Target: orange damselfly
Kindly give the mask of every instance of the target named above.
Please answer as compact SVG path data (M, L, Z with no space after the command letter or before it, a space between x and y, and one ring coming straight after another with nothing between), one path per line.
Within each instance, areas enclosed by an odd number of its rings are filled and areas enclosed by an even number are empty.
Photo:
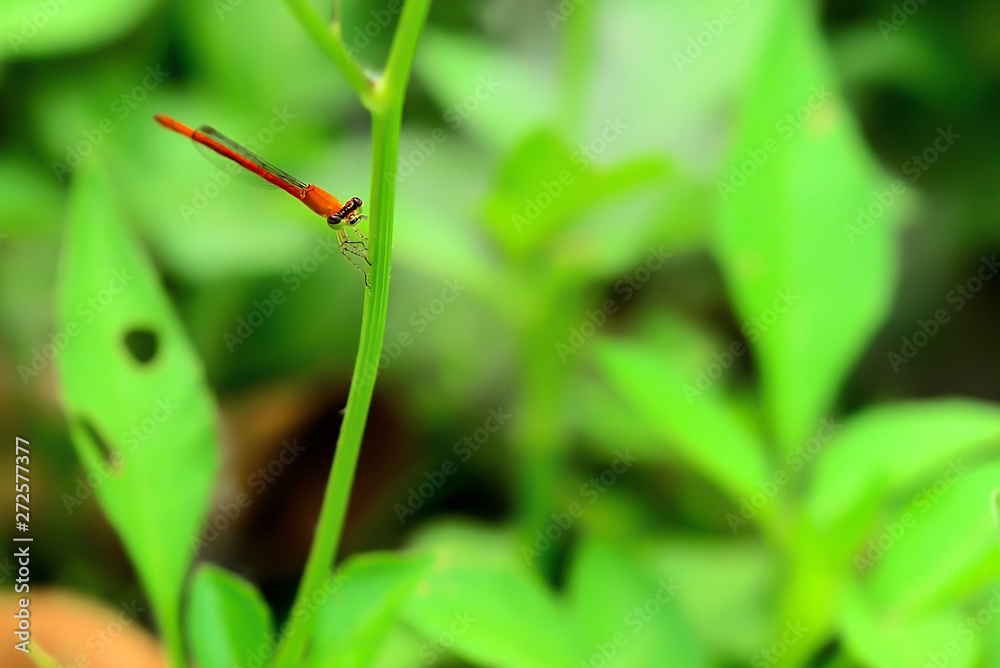
M334 196L317 186L305 183L268 163L252 152L209 126L203 125L195 130L165 115L157 114L154 119L165 127L188 137L195 142L236 163L271 184L287 192L301 201L313 212L325 218L328 225L336 231L340 250L349 261L354 256L371 267L367 254L366 238L356 227L357 223L366 217L361 214L363 203L359 197L352 197L343 204ZM351 263L363 274L368 285L367 271L352 259ZM349 228L358 236L357 240L350 238L346 232Z

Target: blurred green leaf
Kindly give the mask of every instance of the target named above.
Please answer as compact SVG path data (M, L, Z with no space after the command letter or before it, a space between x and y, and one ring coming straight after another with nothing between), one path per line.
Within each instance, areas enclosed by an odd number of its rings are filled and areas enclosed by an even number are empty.
M605 168L592 164L589 158L573 152L554 131L540 130L529 135L512 150L500 168L492 196L486 203L486 216L496 237L516 259L521 259L547 245L559 247L552 239L568 228L579 227L582 218L592 214L603 204L611 215L622 215L630 192L641 186L655 183L660 190L670 169L660 160L646 160ZM591 232L601 251L606 253L621 236L621 230ZM585 254L576 243L569 254L583 267L589 268ZM655 218L645 215L634 220L654 222Z
M416 60L416 67L421 79L444 112L444 120L452 130L465 128L494 151L501 152L519 143L526 135L552 118L556 108L555 71L547 72L534 61L509 50L472 38L429 28L422 37Z
M936 611L912 616L883 611L872 605L860 588L848 586L843 594L841 610L841 629L845 644L850 654L864 665L874 668L895 668L906 666L946 665L950 668L966 668L976 665L982 650L982 641L963 620L962 616L954 611Z
M704 358L693 352L702 344L687 338L691 334L677 329L673 342L662 341L657 343L607 339L595 343L595 358L602 372L619 394L650 427L658 431L665 443L675 447L692 466L737 500L753 494L759 485L770 479L768 462L763 445L756 434L749 430L715 391L699 392L695 386L699 371L697 365ZM770 505L761 510L765 515L775 511Z
M837 394L842 381L887 313L895 279L891 207L867 229L859 228L859 209L874 204L886 186L874 167L848 109L838 95L810 4L781 2L783 8L772 27L772 36L745 96L745 109L729 164L718 181L722 203L717 250L743 330L757 354L765 405L779 444L788 451L806 439Z
M0 157L0 199L3 203L3 217L0 221L0 234L13 238L36 237L53 237L59 218L53 213L63 211L64 197L49 174L23 156L15 153L5 152ZM39 202L45 202L44 213L40 209ZM8 239L0 236L0 243L6 243Z
M216 107L213 117L191 120L192 128L204 122L218 127L226 134L240 141L227 124L232 115L286 107L311 127L343 116L351 111L361 111L348 85L342 80L333 64L308 36L283 2L268 2L183 0L169 5L177 17L176 26L185 55L199 65L189 73L191 87L209 93L206 99ZM313 3L322 12L330 15L330 3Z
M868 584L874 597L884 608L907 614L962 597L1000 576L1000 555L994 518L994 495L1000 475L1000 461L970 468L959 462L943 466L935 479L930 481L916 494L904 512L887 523L859 557L856 564L874 565Z
M671 575L657 579L645 571L632 556L619 546L594 540L586 542L576 551L568 579L567 592L573 615L583 634L578 654L584 665L603 665L616 668L641 668L661 664L695 667L709 665L706 654L681 614L678 599L689 585L682 578Z
M897 86L914 94L928 104L939 107L946 113L955 113L969 106L975 96L982 93L976 73L970 71L960 54L954 51L940 48L937 42L917 26L911 25L888 40L868 24L838 35L833 45L841 78L849 86L869 86L886 85Z
M180 643L179 614L182 585L195 552L193 548L210 498L219 462L214 406L199 364L149 262L125 232L109 179L101 168L86 164L79 172L74 183L58 310L59 330L67 333L68 342L58 361L71 436L88 475L101 482L96 488L97 497L126 547L153 604L168 645Z
M382 553L371 553L352 558L337 573L342 582L326 604L317 613L318 619L310 653L305 665L314 668L322 668L335 665L339 668L366 668L373 665L379 652L398 619L402 607L429 566L429 560L417 555Z
M192 580L190 607L187 619L187 627L194 659L201 668L246 665L251 657L259 657L263 648L270 649L274 629L270 609L254 586L229 571L210 565L202 565L195 573Z
M629 129L606 148L608 157L616 160L635 155L668 154L686 167L715 169L723 151L719 123L745 89L748 72L753 66L770 17L777 3L742 0L703 0L699 2L664 2L660 0L621 0L600 5L590 49L595 53L596 77L589 83L584 128L573 140L596 145L607 122L619 118ZM556 24L554 30L558 36L565 24ZM650 68L655 65L652 83Z
M433 564L429 573L422 579L404 610L404 620L421 632L438 658L446 647L464 660L489 668L576 668L574 629L543 582L517 555L515 544L506 536L482 530L438 528L435 541L422 540L419 548L433 554ZM498 545L506 546L498 556L494 548Z
M420 634L401 622L394 626L379 649L378 656L372 668L398 668L412 663L415 657L419 657L421 650L428 647Z
M884 499L888 494L918 483L922 478L947 468L949 461L997 449L1000 444L1000 407L982 402L958 399L892 404L867 410L848 422L843 432L818 455L816 468L806 500L806 511L819 526L832 527L850 518L855 521L863 506Z
M654 541L643 554L657 573L673 576L684 585L677 603L702 640L717 651L747 664L767 641L773 630L773 592L778 580L778 566L773 554L763 544L740 541L707 540L683 537Z
M36 0L7 0L0 4L0 34L5 36L0 42L0 59L60 55L101 44L120 35L141 20L156 3L152 0L88 0L84 3L70 0L51 0L47 3Z

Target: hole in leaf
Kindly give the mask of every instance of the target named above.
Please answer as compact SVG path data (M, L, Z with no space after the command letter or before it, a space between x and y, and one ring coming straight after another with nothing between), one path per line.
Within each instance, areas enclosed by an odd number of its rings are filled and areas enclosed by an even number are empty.
M125 344L135 360L143 364L147 364L152 361L157 352L158 346L158 337L152 330L140 328L136 328L129 331L125 336Z
M91 442L97 448L98 453L109 466L114 468L116 458L112 449L91 421L87 418L81 418L79 422L82 428Z

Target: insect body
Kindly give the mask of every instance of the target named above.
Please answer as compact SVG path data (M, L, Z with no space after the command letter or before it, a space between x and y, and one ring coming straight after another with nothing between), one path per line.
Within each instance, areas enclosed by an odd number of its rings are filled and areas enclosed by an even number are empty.
M336 232L341 253L363 274L368 285L367 268L371 266L367 253L367 238L356 228L356 224L367 217L361 214L363 203L359 197L352 197L343 204L335 197L318 186L307 184L266 162L248 149L208 126L204 125L195 130L165 115L157 114L154 119L165 127L188 137L195 142L236 163L272 185L282 189L301 201L313 212L325 218L328 225ZM349 237L348 230L352 231L356 239Z

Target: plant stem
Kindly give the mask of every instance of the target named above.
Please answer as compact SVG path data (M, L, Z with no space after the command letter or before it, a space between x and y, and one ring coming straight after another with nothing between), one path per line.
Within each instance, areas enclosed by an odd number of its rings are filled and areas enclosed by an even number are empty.
M564 331L576 323L584 309L579 299L571 294L556 290L539 295L531 317L523 323L519 334L521 367L520 371L521 397L516 413L518 426L514 436L515 454L522 483L518 487L520 538L522 545L533 546L536 542L535 531L544 532L551 519L551 514L575 499L567 501L560 486L561 473L564 469L567 447L563 400L566 395L564 364L556 350ZM548 577L553 575L558 553L567 546L561 545L542 552L532 563L539 572ZM545 285L544 279L539 279L538 284Z
M425 23L431 0L409 0L405 3L384 76L374 81L374 89L357 90L372 116L372 181L369 208L371 219L371 290L366 293L358 353L331 473L325 492L316 534L290 617L298 622L290 626L277 651L273 668L287 668L296 665L315 626L315 614L310 602L324 585L338 550L381 355L388 304L396 181L403 104L417 41ZM309 21L320 20L303 0L285 0L292 7L304 7L296 14L309 31ZM338 46L327 51L342 70L336 54L346 52L337 37L324 31L325 37L319 42L334 41ZM360 72L354 64L348 71Z

